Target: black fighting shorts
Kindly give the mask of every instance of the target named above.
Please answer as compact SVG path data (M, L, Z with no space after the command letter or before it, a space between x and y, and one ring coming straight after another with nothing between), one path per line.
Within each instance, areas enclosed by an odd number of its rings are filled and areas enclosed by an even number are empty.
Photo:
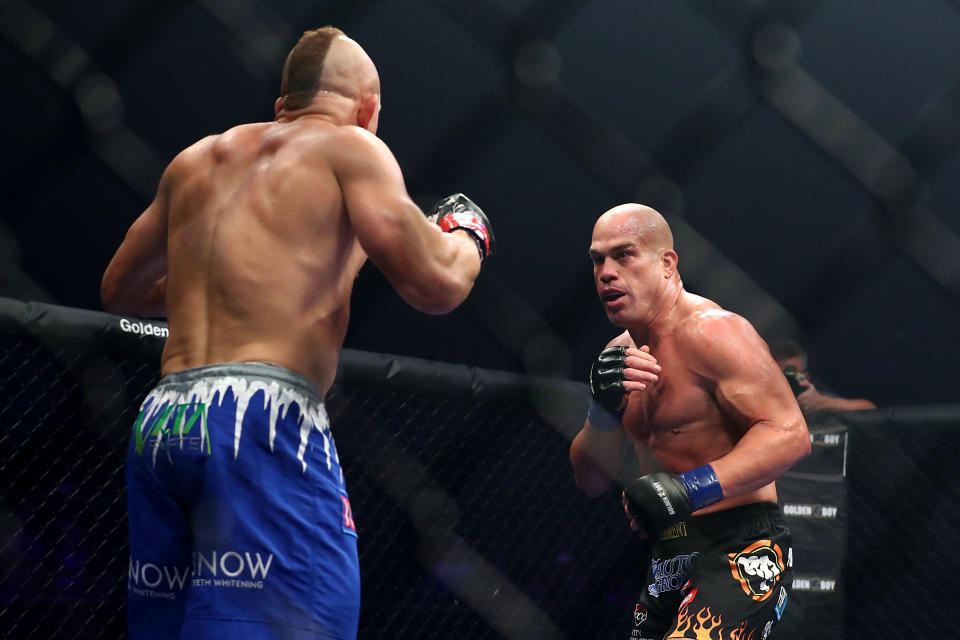
M644 590L639 596L635 605L630 640L689 638L730 638L740 640L766 640L784 613L792 579L792 559L791 534L784 522L778 506L772 503L755 503L692 518L668 528L653 545L653 555Z

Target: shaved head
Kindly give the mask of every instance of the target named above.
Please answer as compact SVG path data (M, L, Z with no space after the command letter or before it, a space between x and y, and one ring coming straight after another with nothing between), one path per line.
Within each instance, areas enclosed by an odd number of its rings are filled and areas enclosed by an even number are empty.
M283 69L281 84L281 95L284 110L292 111L306 107L321 90L357 99L380 94L380 83L376 67L363 49L339 29L328 26L305 32L288 56Z
M614 325L636 331L644 330L666 309L675 303L684 288L677 269L678 257L673 248L673 237L668 224L661 214L648 206L628 202L608 210L598 218L594 226L589 253L593 266L595 286L608 317Z
M634 203L626 203L613 208L601 215L596 224L595 228L611 228L619 233L628 235L636 239L638 244L656 252L666 249L673 250L673 236L668 224L661 214L651 207Z

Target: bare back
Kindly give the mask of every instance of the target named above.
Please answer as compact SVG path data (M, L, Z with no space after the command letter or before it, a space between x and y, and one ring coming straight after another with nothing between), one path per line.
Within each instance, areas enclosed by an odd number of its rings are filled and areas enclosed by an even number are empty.
M295 121L247 124L203 140L184 151L171 163L168 200L168 270L166 296L170 334L162 358L163 374L219 362L263 361L279 365L312 379L324 393L332 382L348 322L350 296L354 279L365 258L344 207L341 189L325 149L337 144L338 127L301 118Z

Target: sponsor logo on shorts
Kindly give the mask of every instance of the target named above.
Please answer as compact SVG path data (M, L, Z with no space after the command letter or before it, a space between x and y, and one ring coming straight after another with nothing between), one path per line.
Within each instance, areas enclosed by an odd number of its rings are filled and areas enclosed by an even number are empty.
M175 600L178 593L184 591L188 584L191 570L189 566L175 566L146 562L130 557L128 572L128 590L133 594L145 597Z
M641 625L648 617L648 612L646 607L639 603L637 603L635 607L634 616L634 626L637 627Z
M144 561L131 556L129 561L128 580L128 589L139 596L173 599L189 585L195 588L204 587L222 588L263 589L274 560L273 553L266 553L232 550L222 551L215 550L208 552L193 552L192 565L169 565Z
M145 335L150 335L165 338L169 336L169 329L165 326L148 322L136 321L131 321L123 317L119 323L122 331L129 333Z
M353 519L351 506L348 497L342 492L340 496L343 508L343 532L356 537L357 533L355 523Z
M767 640L768 637L772 629L773 625L773 620L769 620L765 625L762 633L761 640Z
M682 521L672 525L659 534L659 538L662 540L669 540L687 536L687 523Z
M794 590L812 592L834 592L836 589L836 580L824 578L804 577L795 576L792 582L792 586Z
M787 604L788 596L785 586L781 586L779 590L778 600L775 608L775 612L778 620L782 617L784 611Z
M151 449L160 445L182 449L203 450L210 455L210 441L207 420L207 406L199 401L194 403L171 404L164 408L145 424L145 417L150 411L146 408L141 411L134 425L134 442L137 454L142 455L144 447L149 443ZM199 424L199 434L190 435Z
M657 597L662 593L679 590L686 583L688 578L687 573L695 567L703 556L698 551L691 554L677 556L662 560L655 558L652 561L653 584L648 585L648 591L652 596Z
M690 604L696 597L698 593L698 588L693 588L683 599L680 604L681 608L686 606Z
M782 506L784 516L813 518L824 519L836 519L838 515L838 506L834 505L813 504L787 503Z
M781 574L785 570L785 566L782 553L778 545L769 540L760 540L753 543L739 553L733 554L728 554L732 576L738 581L746 594L756 601L765 601L773 594L774 588L781 579Z

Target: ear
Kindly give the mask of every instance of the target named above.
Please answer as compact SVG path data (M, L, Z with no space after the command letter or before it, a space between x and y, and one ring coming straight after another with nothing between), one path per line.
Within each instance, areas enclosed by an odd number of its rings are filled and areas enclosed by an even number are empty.
M674 250L670 249L666 249L661 252L660 257L660 261L663 274L666 279L670 278L677 272L678 256Z
M275 102L274 108L275 112L275 117L278 116L283 104L283 98L279 96Z
M360 99L357 115L357 125L375 134L377 130L380 107L380 98L379 94L372 94Z

